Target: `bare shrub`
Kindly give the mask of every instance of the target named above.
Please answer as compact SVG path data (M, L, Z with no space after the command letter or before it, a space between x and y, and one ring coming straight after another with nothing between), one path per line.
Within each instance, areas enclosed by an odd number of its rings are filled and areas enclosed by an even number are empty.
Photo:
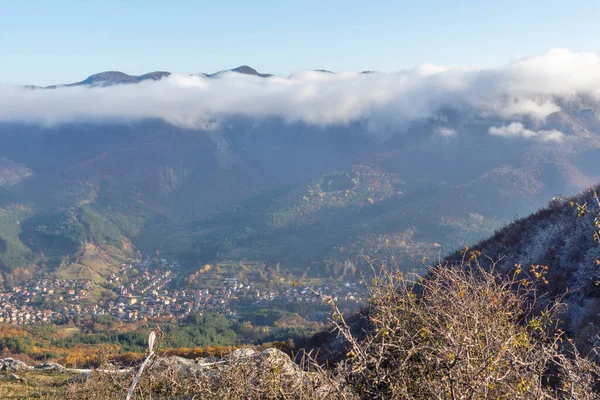
M458 266L440 265L430 269L427 279L418 279L416 283L397 272L391 272L383 266L370 285L370 299L364 311L368 319L368 327L362 336L357 338L333 303L333 323L347 344L347 359L339 364L337 374L345 380L361 398L410 399L534 399L552 398L587 399L598 398L594 391L600 375L597 365L579 355L555 326L558 303L538 311L534 280L544 280L545 269L538 265L525 272L519 265L509 276L501 277L491 269L480 267L476 252L470 254L470 261Z

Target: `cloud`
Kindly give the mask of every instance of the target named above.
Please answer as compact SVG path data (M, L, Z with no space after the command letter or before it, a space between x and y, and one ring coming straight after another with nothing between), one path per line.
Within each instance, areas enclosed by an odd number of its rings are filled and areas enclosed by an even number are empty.
M499 127L495 127L493 126L489 128L489 133L493 135L505 137L519 138L538 139L542 141L562 141L564 137L563 133L557 130L541 130L537 131L526 129L522 123L514 122L511 124Z
M442 136L452 136L456 134L456 131L453 129L446 127L441 127L436 129L436 133Z
M560 110L562 105L583 96L594 101L600 100L600 57L592 53L574 53L567 50L553 50L544 55L520 59L501 67L485 69L463 68L447 68L426 64L415 69L393 73L378 73L364 74L348 72L334 74L311 71L298 72L287 78L277 77L263 78L233 73L225 73L216 78L176 74L158 81L148 81L133 85L120 85L108 87L63 87L51 90L32 89L10 86L0 86L0 121L21 121L44 124L54 124L77 121L102 121L109 120L132 121L150 118L159 118L181 127L207 129L227 117L239 115L251 117L278 117L290 122L302 122L321 126L362 122L375 130L383 126L398 129L410 122L434 116L442 109L453 108L480 116L518 121L525 117L541 122L549 115ZM557 139L555 131L532 131L511 125L492 129L495 135Z

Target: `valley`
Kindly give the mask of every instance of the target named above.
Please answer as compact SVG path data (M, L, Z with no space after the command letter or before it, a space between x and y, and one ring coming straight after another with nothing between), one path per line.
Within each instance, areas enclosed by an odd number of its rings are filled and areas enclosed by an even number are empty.
M56 124L30 124L16 121L0 122L0 340L5 357L18 354L29 361L56 360L75 368L100 364L104 345L120 363L139 359L149 329L165 333L167 350L188 355L215 346L284 343L290 351L311 341L310 337L330 324L331 308L323 299L331 298L343 314L351 315L373 296L368 286L376 265L384 264L410 278L425 273L428 267L488 237L519 218L546 206L552 198L562 198L583 190L600 179L595 160L600 154L600 120L596 117L599 104L565 98L562 110L541 121L523 117L516 126L507 118L463 107L441 107L432 115L414 119L383 134L366 120L321 125L272 116L252 117L242 113L220 117L205 127L189 126L159 118L67 122ZM172 75L149 74L136 77L102 72L70 86L28 89L42 93L65 90L129 90L137 85L159 85ZM198 78L218 84L227 79L273 79L252 69L243 68ZM504 137L491 133L522 129L529 138ZM560 142L536 138L537 132L559 138Z
M545 205L553 195L576 193L598 178L597 171L589 162L600 150L591 140L599 124L576 108L549 119L547 130L559 125L570 137L561 147L536 140L514 141L480 133L495 123L448 110L440 111L445 124L462 133L451 138L438 134L440 116L412 123L408 130L384 140L368 135L366 125L319 127L269 118L257 121L233 117L215 131L188 130L156 120L122 124L80 123L49 127L0 123L2 176L10 177L0 183L0 265L5 286L19 285L30 279L84 279L92 282L95 298L122 264L156 255L177 263L176 272L184 280L201 272L205 265L278 265L286 282L320 280L331 282L357 281L368 268L364 256L393 260L407 272L423 271L422 259L440 259L457 249L487 237L504 224ZM231 277L237 277L242 271L231 271Z

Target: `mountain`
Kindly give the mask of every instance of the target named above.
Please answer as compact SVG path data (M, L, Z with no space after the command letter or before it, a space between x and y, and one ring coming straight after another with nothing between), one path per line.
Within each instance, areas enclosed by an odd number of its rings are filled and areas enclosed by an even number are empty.
M293 79L231 79L231 73L268 77L247 66L238 67L210 82L190 75L171 83L165 71L136 76L107 71L73 84L92 87L83 97L71 90L19 90L23 107L13 109L0 123L0 237L4 242L0 263L5 279L16 279L25 271L69 275L76 265L100 282L120 260L158 253L181 262L188 274L209 263L237 263L243 261L281 265L286 274L339 279L358 278L367 253L379 257L395 256L406 270L423 269L421 259L443 257L458 248L483 239L519 215L526 215L546 204L548 197L574 194L600 180L597 163L600 152L600 102L585 94L536 95L524 100L499 96L493 112L479 102L454 102L454 93L434 96L432 105L416 96L392 95L390 110L378 108L387 87L406 80L404 75L340 74L310 71ZM544 118L530 113L512 115L498 104L508 102L509 111L523 103L526 110L543 105ZM29 104L41 119L12 118ZM373 95L376 102L365 110L357 107L362 97ZM426 71L412 76L413 81L432 74ZM47 97L64 105L42 102ZM114 89L116 84L133 84Z
M99 87L110 86L120 84L133 84L149 80L152 81L156 81L171 75L171 72L159 71L152 72L137 76L130 75L117 71L107 71L99 73L90 76L84 80L79 82L61 85L55 85L47 87L53 89L60 87L89 86L101 86Z
M241 74L255 76L259 77L266 78L273 76L272 74L268 74L260 73L251 67L250 67L246 65L243 65L230 70L227 70L221 71L214 73L210 74L206 74L207 77L216 77L226 72L233 72Z
M594 339L600 332L600 321L598 315L600 297L600 200L598 196L600 186L596 186L573 197L568 198L556 197L545 207L529 216L515 221L498 231L492 236L469 249L491 258L491 260L481 258L484 264L491 268L490 261L495 261L495 271L513 274L518 268L525 277L540 274L542 279L539 286L540 300L545 302L558 299L567 305L561 316L563 327L584 351L589 351L595 344ZM463 257L461 253L450 258L456 260Z
M62 87L75 87L79 86L102 87L125 84L134 84L146 81L157 81L170 76L172 72L162 71L156 71L137 76L128 74L118 71L107 71L94 74L79 82L64 84L54 85L46 87L48 89L54 89ZM246 75L250 75L265 78L273 76L274 75L261 73L246 65L243 65L233 69L221 71L210 74L200 74L211 78L219 76L226 72L232 72ZM30 85L26 88L39 89L42 87Z
M6 274L18 267L36 268L42 261L52 270L59 270L73 257L81 262L91 244L121 258L124 253L159 251L184 262L189 268L220 260L252 259L283 263L286 269L302 274L308 265L321 265L308 273L331 275L346 261L359 264L364 251L384 256L394 253L409 268L419 268L422 256L433 257L481 239L515 216L533 211L554 194L577 192L597 177L595 134L590 126L588 140L575 134L569 147L537 142L516 142L494 137L481 138L479 125L461 119L463 136L449 139L436 135L435 121L426 122L403 135L382 141L367 134L366 125L323 128L274 120L230 119L217 130L202 132L186 130L157 120L125 124L89 123L63 124L52 127L0 123L1 156L11 158L12 184L0 194L0 200L20 210L11 221L12 227L0 235L14 244L14 254L3 261ZM571 113L571 127L584 124L579 114Z

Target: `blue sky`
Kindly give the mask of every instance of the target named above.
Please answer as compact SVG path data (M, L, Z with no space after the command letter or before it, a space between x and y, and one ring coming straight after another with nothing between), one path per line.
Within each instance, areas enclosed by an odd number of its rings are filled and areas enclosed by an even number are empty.
M92 1L58 0L54 1L0 0L0 82L6 83L47 85L81 80L93 73L105 70L120 70L134 75L159 69L180 72L210 72L247 64L261 71L284 75L297 70L319 68L334 70L371 70L391 71L409 68L425 62L449 66L466 65L484 67L504 64L514 58L543 53L552 48L567 48L573 51L600 52L600 3L596 0L547 0L399 1L312 0L294 1L192 1L112 0Z

